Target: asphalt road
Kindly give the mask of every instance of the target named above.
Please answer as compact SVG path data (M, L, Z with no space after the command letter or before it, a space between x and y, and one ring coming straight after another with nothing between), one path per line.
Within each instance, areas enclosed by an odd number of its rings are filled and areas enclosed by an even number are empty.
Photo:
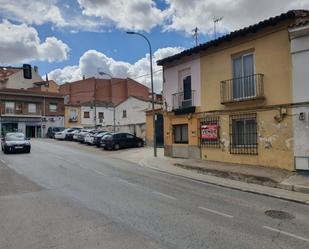
M309 249L309 206L206 184L152 170L126 161L125 158L117 159L110 157L109 152L74 144L49 140L32 140L32 154L0 155L1 162L41 188L34 190L12 193L0 196L0 248L41 248L77 248L154 249L163 248L170 249L225 248L229 249L258 248L285 248ZM271 218L264 213L268 210L284 211L293 216L288 219Z

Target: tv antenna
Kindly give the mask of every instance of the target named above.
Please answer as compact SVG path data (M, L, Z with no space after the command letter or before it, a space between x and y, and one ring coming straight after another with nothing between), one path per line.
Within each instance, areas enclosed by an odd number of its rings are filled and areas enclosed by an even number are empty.
M216 40L217 36L216 27L219 22L222 21L223 17L215 17L213 18L214 26L214 37Z
M198 34L199 30L197 26L196 28L192 30L193 34L193 36L195 39L195 45L198 46Z

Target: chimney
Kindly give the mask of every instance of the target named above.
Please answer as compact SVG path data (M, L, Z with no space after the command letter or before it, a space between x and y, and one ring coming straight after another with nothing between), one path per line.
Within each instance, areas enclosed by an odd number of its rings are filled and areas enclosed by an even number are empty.
M84 74L83 76L83 80L87 79L86 78Z
M38 75L38 66L34 66L33 69L34 67L34 73L35 71Z

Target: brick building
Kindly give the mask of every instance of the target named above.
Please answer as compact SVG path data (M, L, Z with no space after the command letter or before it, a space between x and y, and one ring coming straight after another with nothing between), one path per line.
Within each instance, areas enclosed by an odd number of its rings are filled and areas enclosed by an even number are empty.
M7 88L5 89L0 89L0 129L2 135L7 132L20 131L26 134L27 137L41 137L46 135L48 127L64 126L64 100L63 96L57 93L45 92L38 92L20 89L11 89Z
M133 80L128 78L124 79L117 78L107 79L97 79L92 77L89 78L61 85L59 90L62 95L65 96L65 102L68 104L76 105L84 103L89 102L99 101L110 102L116 105L123 101L130 96L134 96L148 100L149 98L149 88Z

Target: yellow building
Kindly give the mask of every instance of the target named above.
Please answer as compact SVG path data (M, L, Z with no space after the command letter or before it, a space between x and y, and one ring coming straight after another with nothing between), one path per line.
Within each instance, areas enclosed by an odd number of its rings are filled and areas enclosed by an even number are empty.
M65 113L64 122L65 128L78 127L82 127L81 122L81 107L76 105L65 105Z
M210 160L225 162L258 165L294 170L293 125L292 115L294 106L301 103L293 103L292 58L291 60L289 28L304 19L309 20L309 11L290 11L281 15L231 33L217 39L159 61L158 64L163 66L164 75L163 90L163 95L165 103L164 126L165 146L165 155L176 157L199 158Z

